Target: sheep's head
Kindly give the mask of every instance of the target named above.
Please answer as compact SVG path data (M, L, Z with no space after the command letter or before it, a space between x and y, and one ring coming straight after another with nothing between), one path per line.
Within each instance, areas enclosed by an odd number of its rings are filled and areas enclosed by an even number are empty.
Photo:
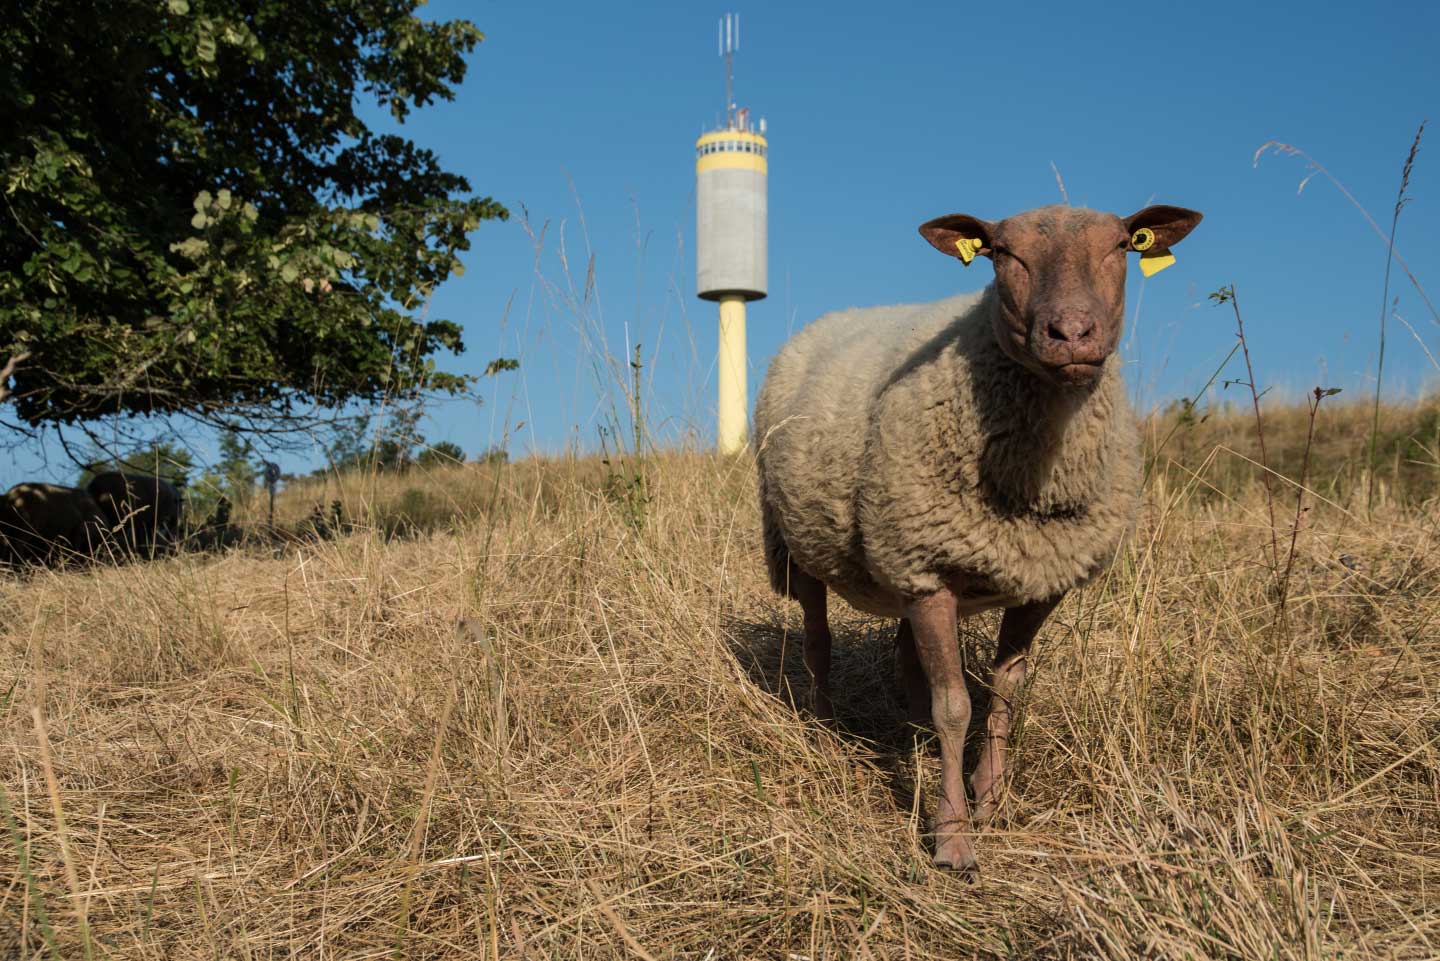
M935 248L968 264L977 253L993 260L998 307L994 319L997 341L1009 357L1049 381L1071 387L1096 383L1108 358L1119 343L1123 326L1127 252L1136 251L1162 265L1170 250L1202 220L1199 212L1171 206L1150 206L1124 219L1112 214L1065 206L1051 206L1022 213L996 223L961 214L939 217L920 226L920 232Z

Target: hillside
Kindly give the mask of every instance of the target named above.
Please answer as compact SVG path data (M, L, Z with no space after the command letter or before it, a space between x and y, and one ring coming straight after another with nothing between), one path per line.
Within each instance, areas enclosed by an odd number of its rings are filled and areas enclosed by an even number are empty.
M983 875L973 885L931 869L919 814L939 761L904 730L888 625L835 605L837 729L807 719L798 609L766 589L750 462L679 451L632 459L558 458L394 476L352 476L291 486L279 506L286 524L338 498L357 529L335 540L7 579L0 583L0 771L3 775L0 956L152 958L954 958L958 957L1423 958L1440 953L1440 551L1436 532L1437 424L1433 403L1385 408L1383 462L1370 511L1362 450L1369 409L1325 401L1306 469L1312 484L1290 558L1297 487L1276 479L1274 541L1246 408L1173 428L1177 411L1147 425L1152 464L1142 522L1108 575L1067 599L1043 631L1015 747L1015 789L979 846ZM1300 477L1310 422L1303 408L1270 407L1266 440L1279 475ZM997 618L987 615L962 628L979 690ZM1286 612L1275 605L1276 567L1289 570Z

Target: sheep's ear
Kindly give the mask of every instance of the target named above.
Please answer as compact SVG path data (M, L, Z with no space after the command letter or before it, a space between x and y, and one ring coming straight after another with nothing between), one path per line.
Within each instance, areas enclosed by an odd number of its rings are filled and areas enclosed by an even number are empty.
M1130 249L1141 253L1139 267L1147 278L1174 264L1176 259L1169 251L1172 246L1184 238L1200 221L1203 215L1196 211L1170 206L1159 205L1147 207L1127 218L1125 222L1130 233Z
M1143 252L1149 250L1163 252L1178 243L1196 227L1204 216L1200 212L1173 206L1158 205L1147 207L1125 219L1126 226L1131 235L1131 249ZM1136 235L1142 231L1149 231L1137 239Z
M921 225L919 230L928 242L943 253L956 257L968 266L977 254L988 256L992 253L991 247L995 224L963 214L953 214L931 220Z

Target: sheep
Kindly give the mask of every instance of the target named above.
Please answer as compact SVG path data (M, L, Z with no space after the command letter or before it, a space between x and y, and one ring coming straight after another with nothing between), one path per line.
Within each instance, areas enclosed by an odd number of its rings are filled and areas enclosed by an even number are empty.
M1071 207L1043 207L995 223L954 214L923 223L919 231L935 248L968 264L977 253L993 260L994 282L981 291L933 303L849 310L825 315L792 338L774 358L756 402L755 433L765 558L772 587L803 607L804 651L816 715L830 719L827 588L864 612L900 619L895 642L912 723L934 727L941 751L941 786L931 829L936 866L970 872L977 870L961 760L971 712L956 639L956 618L1003 607L983 754L971 780L978 825L992 817L1002 789L1013 699L1025 677L1027 652L1041 625L1066 592L1089 581L1104 567L1135 518L1139 485L1138 429L1127 401L1116 350L1123 326L1126 251L1140 251L1146 275L1174 261L1168 251L1194 228L1203 215L1180 207L1150 206L1127 218Z
M175 542L179 534L180 520L180 498L175 486L163 478L111 471L96 474L87 485L87 491L99 504L109 520L111 529L119 533L122 546L127 550L149 555L155 553L159 546Z
M25 482L12 487L0 502L0 558L6 562L19 564L52 563L78 556L90 557L104 532L106 519L96 501L85 491L53 484Z

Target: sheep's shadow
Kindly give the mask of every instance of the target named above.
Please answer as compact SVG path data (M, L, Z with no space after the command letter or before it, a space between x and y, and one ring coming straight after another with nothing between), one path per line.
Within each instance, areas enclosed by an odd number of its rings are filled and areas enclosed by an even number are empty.
M853 746L883 774L898 810L910 810L916 787L915 749L918 737L923 750L933 753L938 750L933 732L917 729L909 723L905 696L897 673L894 642L897 621L878 618L832 619L831 693L835 719L829 730ZM780 616L768 621L732 617L723 631L735 660L755 685L809 721L814 719L810 709L810 679L803 661L803 631ZM994 647L983 632L964 629L960 637L965 654L966 676L976 721L983 718L989 702L988 671L976 672L975 664L988 664ZM967 770L977 762L978 740L973 725L966 752Z

